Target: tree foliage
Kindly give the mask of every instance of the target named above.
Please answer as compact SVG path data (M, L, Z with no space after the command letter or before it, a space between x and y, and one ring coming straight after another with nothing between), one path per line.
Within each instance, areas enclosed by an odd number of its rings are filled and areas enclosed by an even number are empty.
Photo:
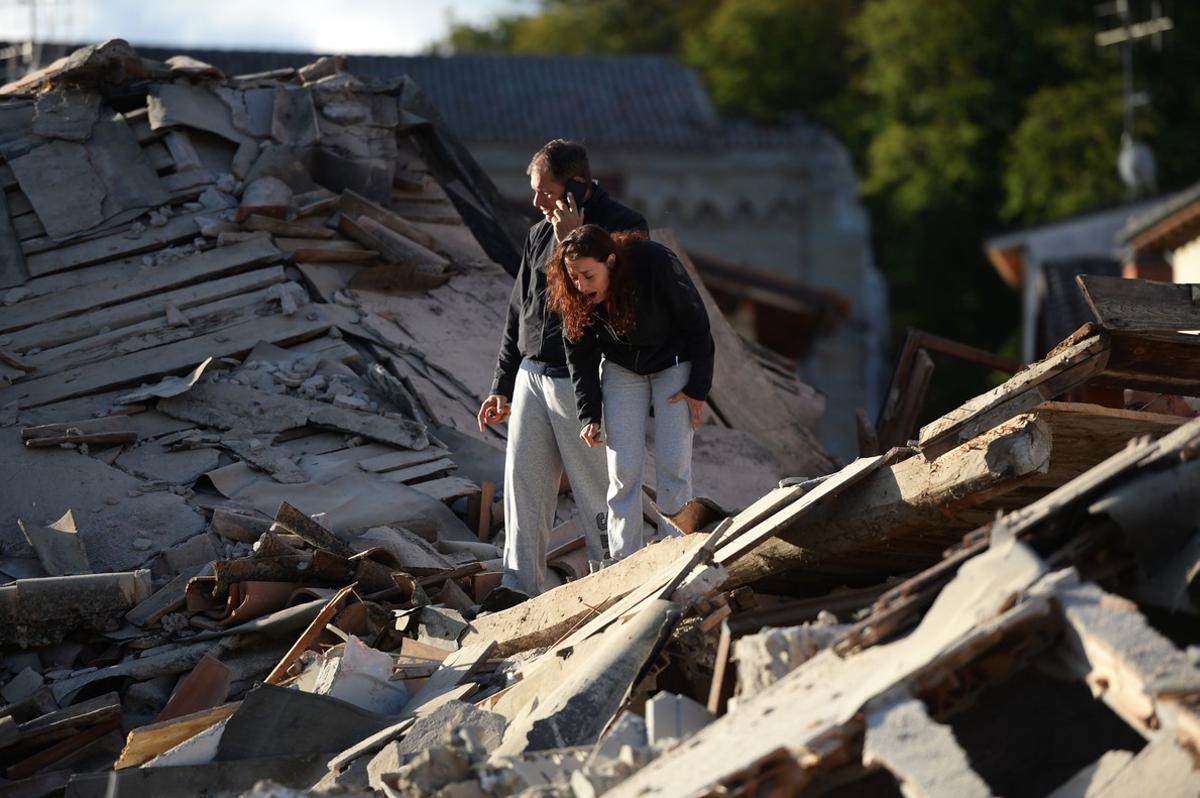
M684 0L542 0L537 14L501 19L487 29L456 28L445 45L447 50L535 53L667 53L698 69L719 109L768 121L799 111L829 127L851 148L873 222L876 258L888 279L897 333L909 324L992 349L1009 342L1018 317L1015 297L1001 285L984 258L981 239L1005 225L1042 223L1113 204L1124 198L1115 165L1121 127L1119 48L1097 49L1092 36L1101 27L1090 0ZM1200 2L1167 0L1165 10L1176 22L1161 52L1141 43L1135 50L1137 84L1152 97L1153 107L1139 111L1138 133L1158 154L1160 185L1170 190L1200 179L1200 93L1194 76L1200 73ZM1151 4L1133 0L1134 17L1145 17Z

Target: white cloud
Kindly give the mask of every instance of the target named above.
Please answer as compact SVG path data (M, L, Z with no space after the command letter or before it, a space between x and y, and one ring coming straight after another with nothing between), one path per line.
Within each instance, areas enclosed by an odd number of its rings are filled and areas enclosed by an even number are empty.
M117 37L141 44L203 48L247 48L323 52L400 54L417 52L445 35L451 13L456 20L480 23L500 14L530 8L530 0L297 0L204 0L200 2L125 0L58 0L57 4L43 1L39 30L47 38L88 42ZM13 28L28 28L19 18L13 18Z

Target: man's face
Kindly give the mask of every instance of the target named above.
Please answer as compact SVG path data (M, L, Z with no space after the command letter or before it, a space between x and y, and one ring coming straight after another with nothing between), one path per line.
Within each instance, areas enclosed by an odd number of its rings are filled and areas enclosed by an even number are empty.
M533 192L533 204L543 215L549 221L556 209L556 202L565 195L565 184L557 181L547 169L534 168L530 174L530 185Z
M610 271L615 259L611 256L607 261L601 261L593 258L581 257L566 262L566 267L569 278L575 287L591 305L597 305L607 300L610 286Z

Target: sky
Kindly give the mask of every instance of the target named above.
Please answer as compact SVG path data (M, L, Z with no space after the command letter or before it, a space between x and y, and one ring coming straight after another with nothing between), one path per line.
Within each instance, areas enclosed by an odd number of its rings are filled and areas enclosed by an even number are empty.
M29 35L31 3L36 1L38 40L94 42L121 37L136 45L205 48L245 48L334 53L410 54L420 52L446 34L451 20L480 24L498 15L532 9L534 0L7 0L0 0L0 40L20 41Z

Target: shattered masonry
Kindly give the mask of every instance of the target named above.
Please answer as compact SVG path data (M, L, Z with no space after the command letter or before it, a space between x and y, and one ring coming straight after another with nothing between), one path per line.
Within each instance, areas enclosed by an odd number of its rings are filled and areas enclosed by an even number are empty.
M708 495L670 530L646 504L664 539L591 576L566 495L547 559L557 588L510 609L482 613L479 601L498 582L503 438L476 430L473 415L488 381L521 228L411 80L365 86L332 58L278 73L230 78L185 56L151 63L118 40L82 50L0 92L0 485L0 795L641 795L1107 795L1200 793L1200 681L1194 635L1200 567L1200 421L1062 400L1084 386L1194 395L1200 373L1199 318L1183 293L1149 306L1104 306L1099 284L1084 285L1098 317L1037 363L922 429L917 443L838 467L796 420L804 387L759 363L715 311L714 419L697 435L697 484Z

